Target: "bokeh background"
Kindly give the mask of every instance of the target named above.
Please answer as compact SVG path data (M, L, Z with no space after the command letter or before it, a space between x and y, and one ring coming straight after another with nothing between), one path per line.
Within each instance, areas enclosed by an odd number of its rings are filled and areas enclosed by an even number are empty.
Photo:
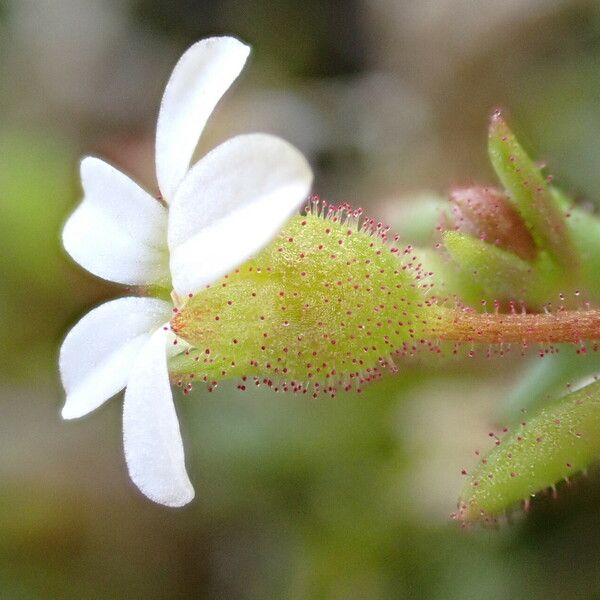
M199 385L191 397L177 399L196 502L181 510L161 509L140 496L127 477L121 442L121 400L117 397L81 422L61 422L59 412L63 398L56 366L59 343L69 327L93 305L125 292L85 273L68 259L60 245L60 227L81 196L76 170L82 154L100 154L154 190L153 139L159 100L172 66L188 44L211 34L233 34L253 45L252 59L234 89L222 100L201 141L199 153L232 135L251 130L281 134L304 151L317 171L315 191L329 200L360 205L421 245L432 241L411 216L415 206L434 205L452 184L494 181L485 153L487 117L495 106L507 107L511 124L532 154L546 159L558 181L591 207L600 197L600 2L588 0L365 0L179 0L0 0L0 581L0 597L10 599L82 598L207 599L475 599L600 598L600 478L596 475L561 489L558 500L540 499L531 513L497 529L462 529L449 519L461 486L460 468L471 466L499 417L499 408L525 368L525 360L423 362L370 387L361 395L314 400L257 389L242 394L226 383L210 395Z

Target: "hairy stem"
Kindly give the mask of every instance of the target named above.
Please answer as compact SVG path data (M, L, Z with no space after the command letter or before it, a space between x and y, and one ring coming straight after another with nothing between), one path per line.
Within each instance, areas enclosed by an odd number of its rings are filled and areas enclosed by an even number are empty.
M600 340L600 309L566 311L562 310L552 313L528 314L483 314L467 310L457 310L443 309L436 327L431 328L430 335L437 335L441 340L482 343L559 343L563 342L578 343L587 340Z

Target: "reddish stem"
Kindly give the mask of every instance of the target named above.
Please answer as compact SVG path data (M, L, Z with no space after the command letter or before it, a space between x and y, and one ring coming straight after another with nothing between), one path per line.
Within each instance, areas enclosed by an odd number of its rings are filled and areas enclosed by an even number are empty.
M529 314L483 314L470 311L471 310L445 310L437 326L431 333L443 340L482 343L578 343L584 340L600 340L600 309L593 309L578 311L568 311L564 310L553 313Z

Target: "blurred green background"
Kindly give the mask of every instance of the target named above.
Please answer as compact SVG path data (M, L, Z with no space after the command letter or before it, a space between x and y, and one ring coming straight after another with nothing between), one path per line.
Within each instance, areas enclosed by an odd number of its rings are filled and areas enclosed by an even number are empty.
M170 510L151 504L130 484L123 459L119 397L81 422L61 422L59 412L63 398L56 366L59 343L70 326L92 306L125 291L89 276L67 258L60 245L60 227L81 196L76 170L80 156L90 153L104 157L154 190L153 141L159 99L173 64L188 45L210 34L234 34L253 46L252 59L237 84L218 107L201 142L200 153L232 135L246 131L268 131L282 135L304 151L317 171L315 191L329 200L362 206L408 236L417 235L407 211L411 202L442 194L452 184L492 180L485 152L487 116L496 105L508 107L510 122L532 154L545 158L558 181L593 207L600 191L600 2L569 0L361 0L328 3L321 0L0 0L0 534L0 597L11 599L64 598L227 599L475 599L600 598L600 478L595 474L561 491L558 500L541 499L530 514L498 529L462 529L449 520L461 486L460 469L474 464L474 449L484 449L504 399L525 365L517 356L499 361L423 360L356 395L314 400L257 389L241 394L225 383L210 395L199 385L192 396L178 399L190 475L198 498L183 510Z

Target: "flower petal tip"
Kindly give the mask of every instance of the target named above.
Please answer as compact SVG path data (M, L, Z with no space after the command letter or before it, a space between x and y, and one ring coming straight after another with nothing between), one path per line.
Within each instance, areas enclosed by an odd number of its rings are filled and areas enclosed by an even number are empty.
M172 200L179 185L187 173L192 156L198 140L211 113L223 95L238 76L245 64L250 48L233 37L214 37L199 41L190 47L181 57L175 67L167 84L161 104L157 126L156 147L156 161L157 177L162 196L168 203Z
M129 472L132 480L142 494L154 503L173 508L180 508L190 503L195 497L195 490L186 475L179 482L171 482L167 487L164 483L158 487L153 479L148 479L144 473L137 473L131 469L131 465L129 465L130 470Z
M73 401L68 397L61 411L61 416L63 420L71 420L79 418L83 416L88 411L82 411L78 403Z
M188 481L188 485L184 487L176 493L162 500L160 499L155 499L154 501L165 506L173 508L182 508L191 502L195 497L195 491L191 484Z
M213 37L202 39L192 45L186 52L193 52L198 48L208 48L217 46L231 53L238 53L241 58L247 58L251 51L251 47L241 41L237 38L232 36L213 36Z

